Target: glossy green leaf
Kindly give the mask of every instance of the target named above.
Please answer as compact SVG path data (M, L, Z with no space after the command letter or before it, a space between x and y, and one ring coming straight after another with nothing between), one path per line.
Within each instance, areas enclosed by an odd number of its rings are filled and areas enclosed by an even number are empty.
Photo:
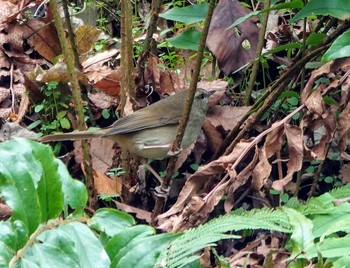
M182 49L188 49L196 51L198 50L199 42L201 36L201 32L192 29L184 31L180 34L173 37L167 39L174 47Z
M333 42L331 46L322 57L322 61L328 61L339 58L349 57L350 55L350 30L348 30L341 35Z
M62 187L64 198L64 211L68 214L68 206L71 208L76 210L76 214L82 213L87 203L88 199L88 195L87 190L84 184L77 180L72 179L65 165L62 161L56 160L58 167L58 174L60 174L60 179L62 183Z
M7 245L7 244L0 240L0 268L8 268L8 265L13 256L15 252L12 248Z
M133 268L135 267L150 268L154 267L160 255L167 247L176 237L180 236L180 234L165 233L144 238L134 239L121 250L119 252L113 261L110 267L121 268Z
M97 267L102 268L106 268L110 266L110 261L102 245L90 229L84 224L77 222L73 222L68 224L61 224L58 228L49 230L40 234L36 239L41 243L35 243L28 248L22 260L28 263L35 263L40 267L81 268L79 267L89 268L93 268Z
M89 222L90 227L101 232L105 232L109 237L113 236L122 231L126 228L131 226L135 224L135 221L133 217L126 213L115 209L103 208L96 211L96 212Z
M163 13L159 14L159 17L161 17L165 19L170 20L181 22L186 24L190 24L204 20L207 12L208 10L208 6L210 6L206 3L207 4L197 4L191 5L184 7L175 7Z
M327 16L329 15L339 19L346 20L344 19L350 18L350 4L349 0L336 0L326 1L314 0L310 0L300 12L296 14L294 18L290 21L293 23L303 18L308 16L323 15Z
M125 229L124 231L119 233L111 238L107 243L105 247L106 250L108 255L109 255L110 259L114 259L114 258L119 252L121 250L129 244L134 239L139 239L145 237L150 236L155 234L155 230L153 227L145 225L137 225Z

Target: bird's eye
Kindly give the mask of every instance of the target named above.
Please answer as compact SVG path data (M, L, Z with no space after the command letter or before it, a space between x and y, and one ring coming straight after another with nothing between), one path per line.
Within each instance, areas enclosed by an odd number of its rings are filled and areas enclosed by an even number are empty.
M201 95L200 93L198 97L201 99L205 99L206 95L203 93L201 93Z

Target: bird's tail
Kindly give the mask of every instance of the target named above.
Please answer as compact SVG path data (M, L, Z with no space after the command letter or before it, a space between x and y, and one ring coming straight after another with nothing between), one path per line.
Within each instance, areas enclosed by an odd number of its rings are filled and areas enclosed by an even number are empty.
M38 141L45 142L58 141L71 140L75 140L88 139L101 137L106 131L106 129L101 129L97 130L85 131L80 131L67 133L57 134L47 135L39 138Z

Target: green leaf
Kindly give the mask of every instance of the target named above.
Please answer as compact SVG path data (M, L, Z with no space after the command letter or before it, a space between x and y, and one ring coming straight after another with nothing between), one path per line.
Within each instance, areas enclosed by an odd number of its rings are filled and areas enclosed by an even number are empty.
M327 35L323 33L318 33L312 32L309 37L308 37L306 41L306 45L311 46L318 46L323 40Z
M83 211L87 203L88 199L88 195L87 190L84 184L77 180L72 179L68 171L66 165L62 161L56 160L58 167L58 174L60 175L60 179L62 183L62 187L64 198L64 206L63 208L67 216L68 212L68 206L73 209L75 209L77 214L83 214Z
M124 231L119 233L111 238L107 243L105 247L106 250L108 255L109 255L110 259L114 259L115 256L134 239L138 239L150 236L155 234L155 230L153 227L145 225L137 225L125 229Z
M185 31L178 35L171 38L167 39L174 47L182 49L188 49L196 51L198 50L199 42L201 36L201 32L191 29Z
M102 111L102 115L104 119L109 119L110 117L110 113L108 109L103 109Z
M140 267L145 268L151 268L155 266L160 255L174 239L180 236L182 234L164 233L166 234L161 234L143 238L133 240L129 243L120 251L112 262L111 267L130 268Z
M282 45L279 46L264 53L263 54L262 56L264 56L277 53L281 51L293 49L298 49L302 47L302 44L298 42L294 42L296 43L290 43Z
M298 105L299 101L300 100L296 97L289 97L291 98L287 98L287 102L291 105L294 106Z
M296 14L294 18L291 20L291 24L303 18L308 16L323 15L327 16L328 15L332 16L339 19L344 20L350 17L350 5L349 0L336 0L326 1L314 0L310 0L300 12Z
M60 124L63 129L70 129L71 127L70 121L66 118L62 118L58 121L60 121Z
M73 180L68 173L67 169L61 161L54 158L54 156L49 146L24 139L16 139L0 144L0 156L2 160L0 163L0 195L6 203L12 210L12 215L10 220L14 225L14 230L17 236L16 249L20 248L26 243L29 236L38 228L39 224L58 217L65 204L67 212L68 204L72 208L82 211L86 203L87 197L86 188L81 182ZM62 189L68 192L63 194ZM2 236L0 240L5 239ZM14 163L10 165L7 163Z
M271 7L256 11L251 12L245 16L238 19L228 28L232 28L237 26L237 25L250 18L273 10L290 9L294 8L299 9L301 9L304 5L302 1L300 0L294 0L291 2L277 4Z
M40 105L36 105L34 109L35 113L39 113L44 107L44 105L42 104L38 104Z
M325 258L333 258L338 257L349 256L350 248L350 236L345 236L347 237L337 238L330 238L316 244L307 250L306 251L307 256L310 258L314 258L318 256L318 253L321 253L322 257Z
M184 7L175 7L163 13L159 14L159 17L161 17L165 19L170 20L181 22L186 24L190 24L204 20L209 6L206 2L205 4L197 4L191 5Z
M122 231L126 228L131 226L135 224L134 218L128 214L124 212L113 209L103 208L96 211L96 212L89 222L90 227L101 232L105 232L109 237L113 236Z
M81 268L79 267L90 268L96 267L103 268L107 268L110 264L110 260L101 243L86 225L78 222L74 222L67 224L61 224L58 228L49 230L40 234L37 238L39 243L35 243L27 249L26 253L19 263L23 265L23 261L30 263L36 264L40 267Z
M349 221L350 223L350 213L349 215L350 207L350 203L344 203L339 206L334 207L329 213L320 215L316 215L313 221L314 228L313 231L316 238L318 237L322 240L327 236L340 231L349 232L350 230Z
M322 57L322 61L328 61L339 58L349 57L350 55L350 30L348 30L341 35L333 42L331 46Z
M67 111L59 111L56 116L57 119L61 119L65 117L67 115Z
M289 259L292 259L314 245L313 241L314 239L312 231L313 227L312 221L307 218L299 212L295 210L286 207L282 207L282 210L286 213L293 228L293 233L291 234L290 241L292 245L292 253Z
M41 124L41 120L37 120L35 121L29 125L28 124L27 129L31 130L35 128L36 127Z

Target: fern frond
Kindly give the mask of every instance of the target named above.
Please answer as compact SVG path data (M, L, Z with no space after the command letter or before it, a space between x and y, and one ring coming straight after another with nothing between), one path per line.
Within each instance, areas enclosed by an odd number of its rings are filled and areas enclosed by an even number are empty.
M234 239L240 236L224 234L230 231L237 231L247 229L264 229L290 233L291 231L288 217L282 210L263 209L244 212L233 212L233 214L219 217L195 228L185 231L183 235L172 242L167 251L165 256L167 265L170 268L181 267L193 261L193 254L208 246L216 246L215 242L224 239Z

